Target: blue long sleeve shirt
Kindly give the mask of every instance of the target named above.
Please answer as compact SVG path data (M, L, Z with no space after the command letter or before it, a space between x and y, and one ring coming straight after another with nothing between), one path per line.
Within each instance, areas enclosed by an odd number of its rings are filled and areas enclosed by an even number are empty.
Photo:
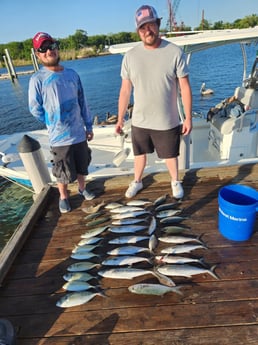
M33 116L46 125L48 130L50 146L64 146L79 143L85 141L86 137L85 131L92 132L92 117L88 107L79 75L72 69L65 68L61 71L55 72L51 71L43 66L39 71L32 75L29 84L29 109Z

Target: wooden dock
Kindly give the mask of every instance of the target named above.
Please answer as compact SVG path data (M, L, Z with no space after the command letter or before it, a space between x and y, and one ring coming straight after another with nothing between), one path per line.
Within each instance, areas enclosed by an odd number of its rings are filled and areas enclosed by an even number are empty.
M91 280L92 284L99 284L105 291L106 297L97 296L87 303L76 307L68 308L57 307L56 302L66 293L62 288L64 281L62 277L67 271L67 267L76 261L70 257L73 248L81 239L81 234L87 231L85 215L81 208L105 201L106 204L117 201L125 203L124 192L132 177L117 177L105 180L97 180L89 182L89 188L97 192L97 198L89 202L84 201L78 196L75 184L70 186L72 212L61 215L58 210L58 193L53 187L46 195L47 201L40 211L41 215L33 226L20 252L15 259L0 288L0 318L8 318L13 324L17 332L17 344L22 345L78 345L124 345L208 345L212 344L229 345L258 344L258 223L256 219L255 232L250 240L243 242L236 242L224 239L218 230L218 191L222 186L230 184L244 184L258 189L258 164L224 168L204 169L182 173L185 192L185 197L180 207L184 209L183 214L190 218L181 223L191 228L191 234L200 235L208 248L195 250L190 256L202 257L209 266L216 265L215 273L221 278L217 280L208 274L197 275L190 279L179 277L172 278L181 289L182 295L173 292L167 293L163 297L133 294L128 291L128 286L141 282L157 283L157 278L148 275L129 280L102 278ZM153 201L166 193L172 196L167 172L144 177L144 189L135 198ZM106 231L103 235L106 245L94 251L102 256L94 258L96 263L106 258L107 240L113 236L110 232ZM161 226L158 222L157 235L161 234ZM159 244L156 253L167 244ZM98 267L89 272L97 275ZM110 213L105 209L105 216ZM172 201L170 196L166 202ZM25 220L29 226L30 222Z

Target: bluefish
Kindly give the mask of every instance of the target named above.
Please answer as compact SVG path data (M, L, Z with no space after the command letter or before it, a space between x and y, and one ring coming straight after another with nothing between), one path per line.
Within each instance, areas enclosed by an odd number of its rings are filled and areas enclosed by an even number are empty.
M93 269L95 267L99 267L100 265L96 263L88 262L84 261L86 262L78 262L70 265L67 269L70 272L76 272L87 271Z
M170 292L174 292L179 294L182 295L182 294L181 290L180 292L181 286L172 286L174 287L165 286L161 284L141 283L137 284L135 284L128 287L128 290L133 293L138 294L153 295L162 296L167 293Z
M156 207L155 210L157 212L159 212L165 210L169 210L174 208L178 206L182 201L180 200L177 201L172 203L162 204Z
M104 227L100 227L87 230L84 234L81 235L81 238L88 238L86 239L93 237L94 237L100 234L106 230L107 230L108 226L102 226Z
M85 281L79 280L73 280L65 283L62 287L65 290L73 292L79 291L83 291L91 289L96 289L96 286L94 286Z
M62 297L57 301L56 306L63 308L72 307L84 304L88 302L96 296L100 296L105 297L105 295L101 292L94 292L85 291L81 292L77 292L69 293Z

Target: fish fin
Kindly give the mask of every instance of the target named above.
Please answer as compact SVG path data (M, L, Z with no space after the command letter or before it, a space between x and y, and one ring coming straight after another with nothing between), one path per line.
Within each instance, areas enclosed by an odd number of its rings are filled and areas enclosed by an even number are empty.
M208 272L216 279L219 280L220 279L216 273L214 272L216 268L217 265L213 265Z

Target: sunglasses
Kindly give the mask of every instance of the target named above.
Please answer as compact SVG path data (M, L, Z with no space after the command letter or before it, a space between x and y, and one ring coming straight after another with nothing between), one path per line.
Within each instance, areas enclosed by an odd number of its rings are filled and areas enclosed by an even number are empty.
M42 53L46 53L48 49L49 50L51 50L52 51L59 48L59 43L57 42L53 42L55 43L52 43L46 46L38 48L37 51L38 52Z

